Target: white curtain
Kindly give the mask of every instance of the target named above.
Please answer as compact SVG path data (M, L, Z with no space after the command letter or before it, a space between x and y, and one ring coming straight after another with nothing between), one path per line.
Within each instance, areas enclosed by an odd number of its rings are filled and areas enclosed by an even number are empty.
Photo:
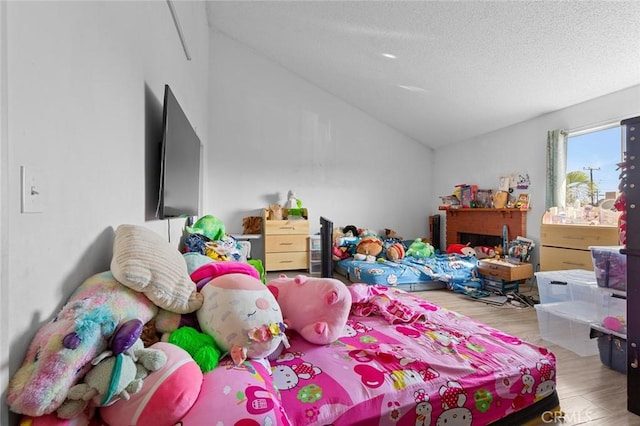
M566 195L567 139L567 132L563 130L553 130L548 131L547 140L547 179L546 192L545 209L555 206L564 207L566 202Z

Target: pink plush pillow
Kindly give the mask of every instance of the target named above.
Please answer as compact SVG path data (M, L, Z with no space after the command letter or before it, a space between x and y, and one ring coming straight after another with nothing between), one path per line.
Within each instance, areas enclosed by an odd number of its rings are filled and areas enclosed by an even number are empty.
M197 400L191 409L181 420L181 426L224 425L259 425L290 426L291 424L282 406L280 396L273 384L273 378L261 362L253 360L249 360L239 365L234 365L230 359L226 358L217 368L205 374L202 388Z
M297 332L310 343L321 345L331 343L342 335L352 303L352 297L347 287L340 280L329 278L317 278L298 275L292 279L283 274L279 278L272 280L267 283L268 288L274 295L281 309L284 320L288 327Z
M121 399L109 406L100 408L100 414L105 424L112 426L152 426L173 425L190 410L197 398L203 384L203 376L200 368L186 351L175 345L159 341L150 347L162 350L167 354L168 360L164 367L149 374L143 381L143 386L140 392L132 394L129 400Z

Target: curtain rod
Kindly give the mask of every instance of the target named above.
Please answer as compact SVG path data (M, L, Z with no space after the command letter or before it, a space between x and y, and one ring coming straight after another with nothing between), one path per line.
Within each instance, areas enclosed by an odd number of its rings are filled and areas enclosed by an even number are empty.
M567 136L579 136L586 133L590 133L603 130L614 127L619 125L622 120L633 117L638 114L632 114L625 116L611 119L599 122L594 124L586 125L566 130Z

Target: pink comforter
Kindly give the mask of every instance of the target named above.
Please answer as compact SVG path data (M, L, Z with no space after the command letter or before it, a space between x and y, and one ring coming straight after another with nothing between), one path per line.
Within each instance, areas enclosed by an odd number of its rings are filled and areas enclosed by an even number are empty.
M555 391L555 356L547 350L396 289L387 287L374 287L371 292L354 299L354 309L365 316L351 315L343 337L328 345L320 346L310 344L294 333L290 338L291 347L285 350L277 360L271 362L271 375L253 361L244 368L234 368L224 364L214 370L220 389L212 395L201 394L200 398L209 398L208 419L213 425L218 418L225 424L349 425L485 425L530 405Z

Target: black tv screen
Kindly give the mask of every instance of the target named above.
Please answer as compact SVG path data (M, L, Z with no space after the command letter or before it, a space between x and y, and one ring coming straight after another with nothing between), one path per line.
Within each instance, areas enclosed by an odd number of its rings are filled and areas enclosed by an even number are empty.
M168 85L165 84L162 129L161 163L160 172L160 191L157 216L161 219L180 217L195 216L199 215L201 146L200 140L175 96Z
M332 254L333 232L333 221L321 216L320 219L321 228L320 232L321 236L321 278L333 278L333 261Z

